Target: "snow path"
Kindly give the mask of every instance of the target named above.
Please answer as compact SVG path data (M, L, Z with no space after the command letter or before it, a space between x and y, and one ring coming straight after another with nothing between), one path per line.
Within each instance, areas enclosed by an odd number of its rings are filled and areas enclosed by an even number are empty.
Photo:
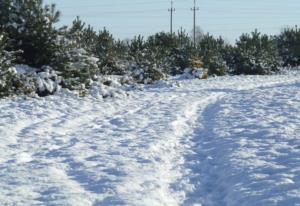
M103 101L88 98L82 99L66 95L48 97L43 99L15 100L0 100L0 205L152 205L196 205L212 206L225 205L300 205L300 87L299 74L291 75L240 77L224 77L203 81L193 80L181 81L181 87L164 86L148 87L145 91L133 92L128 98Z

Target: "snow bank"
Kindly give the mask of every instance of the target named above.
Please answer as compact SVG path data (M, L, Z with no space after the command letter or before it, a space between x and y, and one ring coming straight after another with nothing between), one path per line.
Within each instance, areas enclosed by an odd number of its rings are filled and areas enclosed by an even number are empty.
M193 79L195 78L200 79L204 79L208 78L208 71L207 69L199 68L187 68L183 71L185 72L179 77L182 79Z
M20 89L29 90L33 93L35 93L39 95L40 96L45 96L53 94L61 89L60 85L61 79L55 71L50 67L43 67L40 69L33 68L26 65L16 65L15 68L18 80L22 85Z

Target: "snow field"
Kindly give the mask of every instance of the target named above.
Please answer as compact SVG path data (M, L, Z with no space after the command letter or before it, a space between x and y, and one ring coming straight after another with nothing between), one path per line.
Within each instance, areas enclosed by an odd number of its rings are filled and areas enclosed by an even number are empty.
M0 201L2 205L149 205L198 205L208 206L227 205L300 205L300 141L299 137L300 123L300 113L299 73L286 75L266 76L247 76L214 78L202 81L196 80L178 80L180 87L164 85L150 86L143 91L132 91L128 97L104 100L91 98L79 98L64 93L40 99L22 99L0 100Z

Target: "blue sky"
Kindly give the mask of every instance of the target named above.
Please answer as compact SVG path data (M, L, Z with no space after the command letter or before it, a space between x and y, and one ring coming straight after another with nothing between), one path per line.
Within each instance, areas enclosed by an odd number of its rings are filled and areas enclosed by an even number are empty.
M122 39L131 38L135 35L139 34L146 35L161 31L169 31L170 17L168 11L170 4L170 0L45 0L44 3L55 3L58 9L63 13L60 24L69 25L76 16L80 16L82 20L93 26L97 30L105 27L111 31L115 37ZM256 28L263 33L272 34L278 34L283 27L296 25L300 19L300 0L197 0L197 5L200 9L197 13L197 24L205 31L217 36L220 35L229 41L234 42L237 37L242 33L252 31ZM181 27L188 32L192 31L193 14L190 8L193 7L193 0L174 0L174 6L176 10L174 14L174 31Z

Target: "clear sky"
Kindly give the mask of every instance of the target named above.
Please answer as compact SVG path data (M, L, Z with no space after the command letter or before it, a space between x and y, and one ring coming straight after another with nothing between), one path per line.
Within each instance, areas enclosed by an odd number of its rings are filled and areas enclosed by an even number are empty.
M161 31L169 31L170 25L170 14L167 9L170 8L170 0L44 0L45 3L55 3L62 14L60 25L69 25L76 16L80 16L80 18L98 30L105 27L112 32L114 36L121 39L132 38L134 35L141 34L146 36ZM252 31L256 28L263 33L272 34L278 34L282 28L288 26L294 26L300 22L300 0L197 0L197 5L200 9L197 13L197 25L201 27L204 31L216 35L221 35L230 42L234 42L237 37L242 33ZM193 6L193 0L174 0L174 6L176 10L174 14L174 31L181 27L189 32L192 30L193 20L193 12L190 10Z

